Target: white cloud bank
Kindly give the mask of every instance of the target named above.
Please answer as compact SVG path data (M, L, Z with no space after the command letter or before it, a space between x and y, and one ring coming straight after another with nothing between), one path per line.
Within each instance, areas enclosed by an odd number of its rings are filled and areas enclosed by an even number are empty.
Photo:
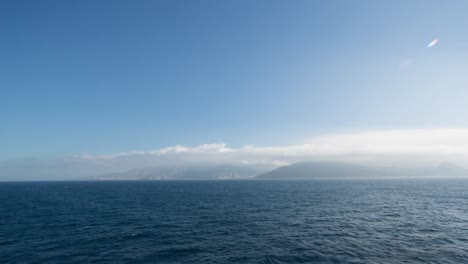
M122 171L136 168L151 167L173 164L245 164L252 166L262 166L271 168L295 162L309 160L328 160L367 163L379 163L405 165L417 165L423 163L451 162L468 168L468 128L451 128L445 129L382 130L322 135L313 137L301 144L282 146L263 147L250 145L237 148L232 148L223 143L207 144L193 147L181 146L174 146L160 149L145 151L133 151L102 155L94 155L86 154L68 157L54 161L38 162L33 166L26 161L22 162L15 162L15 166L8 163L0 164L0 170L14 175L20 173L36 173L41 172L46 175L59 175L86 176L109 172Z
M468 128L453 128L450 129L386 130L382 130L324 135L312 137L303 144L271 147L263 147L250 145L237 148L231 148L222 143L206 144L194 147L176 146L147 151L134 151L102 155L81 155L74 158L98 162L118 160L123 161L138 160L148 162L168 161L221 162L280 165L298 161L314 159L327 160L327 159L349 161L366 161L383 162L388 161L405 163L410 162L427 162L450 161L461 163L468 163Z

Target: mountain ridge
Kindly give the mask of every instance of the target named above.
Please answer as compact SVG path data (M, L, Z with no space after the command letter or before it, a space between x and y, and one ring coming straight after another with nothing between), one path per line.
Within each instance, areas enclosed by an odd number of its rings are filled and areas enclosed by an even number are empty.
M334 162L311 161L307 162L300 162L280 167L265 173L259 175L254 178L259 179L286 179L341 178L387 178L424 177L468 177L468 170L449 163L442 163L437 166L424 166L408 168L392 166L381 166L363 165L340 162Z
M179 165L163 166L139 168L121 172L111 173L94 176L89 179L94 180L211 180L215 179L219 180L228 179L245 179L254 177L269 170L270 169L252 166L242 165L237 165L222 164L218 165Z

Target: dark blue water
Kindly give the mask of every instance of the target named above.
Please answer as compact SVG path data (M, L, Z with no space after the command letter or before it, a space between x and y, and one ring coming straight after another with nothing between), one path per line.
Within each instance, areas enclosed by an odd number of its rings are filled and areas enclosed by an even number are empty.
M0 183L0 263L374 263L468 263L468 180L373 180L311 181L252 181L82 182Z

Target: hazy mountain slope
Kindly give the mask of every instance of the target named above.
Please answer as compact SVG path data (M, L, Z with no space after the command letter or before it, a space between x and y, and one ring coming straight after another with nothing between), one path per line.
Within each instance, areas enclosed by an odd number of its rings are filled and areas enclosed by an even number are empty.
M383 177L459 177L468 176L468 171L464 169L448 163L443 163L435 167L400 168L394 167L388 167L368 166L334 162L301 162L281 167L255 177L262 179L272 179L317 178L360 178Z
M179 166L164 166L148 168L140 168L118 173L105 174L92 177L95 180L168 180L175 179L180 180L184 179L189 180L214 179L240 179L251 178L268 170L269 169L243 165L210 165L202 166L204 165L194 166L181 165Z

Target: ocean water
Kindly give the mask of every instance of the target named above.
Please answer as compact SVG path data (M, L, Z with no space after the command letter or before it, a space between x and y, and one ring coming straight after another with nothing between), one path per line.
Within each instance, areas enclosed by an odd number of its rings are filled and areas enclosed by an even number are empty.
M78 182L0 183L0 263L300 263L468 263L468 180L330 180L244 181Z

